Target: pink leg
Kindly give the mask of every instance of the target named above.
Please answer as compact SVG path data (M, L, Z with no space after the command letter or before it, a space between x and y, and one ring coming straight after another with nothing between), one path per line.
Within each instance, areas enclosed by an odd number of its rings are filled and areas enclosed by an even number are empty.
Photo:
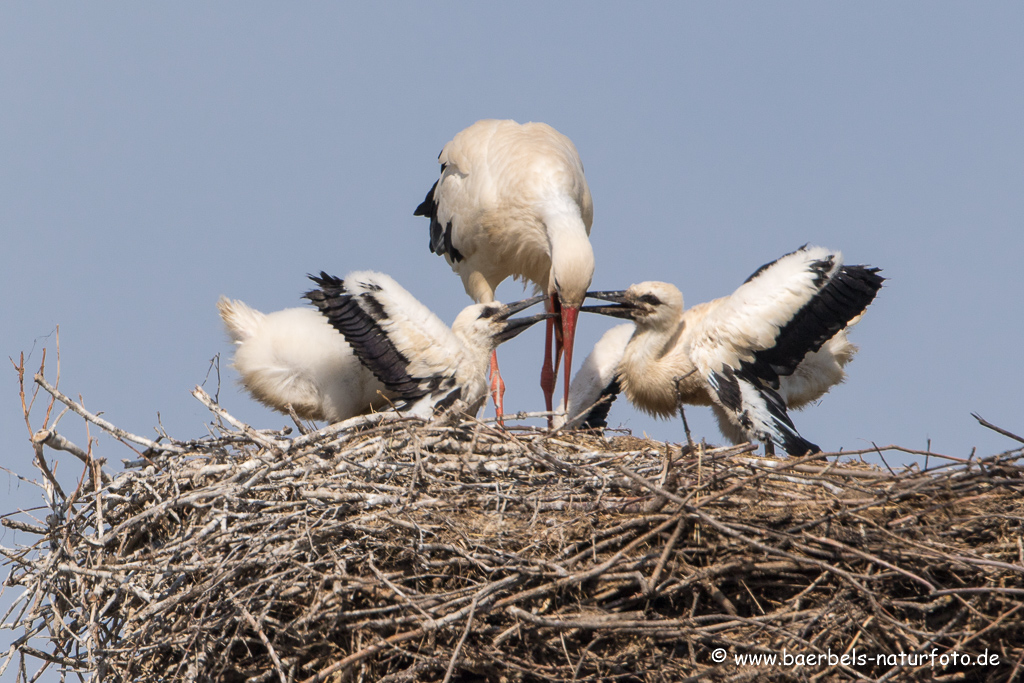
M495 406L496 417L500 425L503 425L503 397L505 390L505 385L501 377L497 362L496 351L492 351L491 366L491 393Z

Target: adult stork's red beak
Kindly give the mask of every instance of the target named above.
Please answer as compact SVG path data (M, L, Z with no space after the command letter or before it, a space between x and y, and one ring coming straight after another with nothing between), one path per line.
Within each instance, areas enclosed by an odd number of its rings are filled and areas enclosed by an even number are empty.
M571 379L572 353L580 306L563 306L556 293L550 295L549 311L559 320L557 325L554 319L548 320L545 352L545 358L541 376L541 384L545 397L546 408L549 412L553 410L553 396L555 383L563 351L565 352L565 381L564 405L568 405L569 390ZM551 352L554 345L554 353Z
M561 316L562 344L564 348L565 358L564 381L564 406L568 406L569 402L569 393L571 378L571 371L573 350L576 327L580 308L579 306L563 306L561 308Z

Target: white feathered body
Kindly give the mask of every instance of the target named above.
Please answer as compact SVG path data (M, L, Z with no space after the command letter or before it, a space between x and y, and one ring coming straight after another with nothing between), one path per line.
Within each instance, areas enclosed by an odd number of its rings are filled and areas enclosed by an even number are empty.
M693 359L694 340L699 339L705 349L696 356L704 361L703 368L720 367L731 358L733 363L750 356L741 345L727 342L720 348L706 349L717 333L714 315L709 316L725 299L718 299L691 307L681 314L676 331L672 334L642 337L623 356L621 363L622 386L628 397L645 412L663 418L670 417L677 413L678 399L673 380L680 377L679 396L686 405L714 405L713 394ZM858 348L848 340L847 331L852 324L828 341L817 351L808 353L792 374L780 377L780 393L789 408L798 409L819 398L845 379L844 366L850 363ZM740 342L751 342L748 337Z
M570 139L544 123L519 124L509 120L482 120L459 132L441 151L442 172L432 195L439 230L450 230L447 243L442 239L435 247L461 276L467 293L477 302L493 302L495 289L505 278L512 277L535 283L541 292L550 294L556 292L552 271L563 288L571 288L575 306L580 303L593 275L593 252L588 238L593 220L593 203L577 150Z
M265 314L239 301L221 297L218 308L228 334L236 346L232 365L240 375L241 383L255 399L271 408L287 414L289 404L299 416L308 419L337 422L387 405L381 394L385 388L360 362L347 342L318 312L310 308L293 308Z
M858 349L847 337L848 332L857 321L853 321L816 351L807 354L791 375L780 377L780 394L790 409L800 409L810 403L819 399L833 387L845 380L846 376L844 368L852 360Z

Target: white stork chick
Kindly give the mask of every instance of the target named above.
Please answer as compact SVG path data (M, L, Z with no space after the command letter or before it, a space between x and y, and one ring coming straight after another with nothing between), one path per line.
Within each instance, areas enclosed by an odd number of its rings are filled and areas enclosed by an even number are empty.
M571 429L593 429L606 427L610 408L621 392L618 370L626 348L636 329L635 324L627 323L608 330L583 362L571 383L568 410L561 404L553 426ZM851 361L858 348L847 339L847 331L858 321L859 315L818 350L807 354L791 375L781 376L779 393L789 409L798 409L819 398L846 377L843 368ZM746 442L746 434L735 426L724 411L708 400L702 400L698 405L712 405L722 433L735 443ZM695 307L683 312L684 324L690 317L690 310L700 310Z
M293 308L265 314L239 301L221 297L217 306L227 332L236 346L233 362L243 385L256 400L287 415L290 406L298 416L307 419L337 422L388 405L381 393L385 388L355 355L352 348L318 311L307 308Z
M620 391L620 384L618 380L618 367L626 348L636 328L634 324L628 323L611 328L600 338L575 375L570 386L568 405L562 402L554 419L554 427L594 429L607 426L607 418L610 408Z
M565 351L565 398L567 402L577 316L594 273L594 257L589 238L593 217L593 203L578 153L571 140L543 122L522 124L509 120L481 120L458 133L440 152L441 175L413 214L430 218L430 250L444 257L462 279L466 292L478 303L494 302L496 287L509 276L536 284L537 290L551 297L547 309L558 314L557 347L552 358L553 319L548 322L541 382L548 412L552 410L552 400L563 343ZM497 413L501 417L504 386L498 373L496 355L492 357L492 387Z
M645 281L622 292L591 293L597 297L620 305L583 308L633 320L637 329L623 353L618 372L623 391L634 405L655 416L668 417L677 413L681 404L712 405L724 434L735 442L757 439L765 443L767 453L774 452L773 442L793 456L821 450L799 435L786 410L815 400L844 378L843 368L857 350L846 338L845 329L855 322L874 298L883 281L876 268L842 265L842 254L819 247L804 247L758 269L746 282L731 295L684 310L682 293L671 284Z
M438 318L389 276L371 271L352 272L342 280L324 273L310 278L320 286L306 294L335 329L343 335L364 365L382 382L399 411L429 418L435 411L450 409L475 414L486 400L488 388L487 373L490 356L499 344L514 337L535 323L551 317L550 313L510 320L511 315L541 300L541 295L509 306L494 302L469 306L458 315L450 329Z

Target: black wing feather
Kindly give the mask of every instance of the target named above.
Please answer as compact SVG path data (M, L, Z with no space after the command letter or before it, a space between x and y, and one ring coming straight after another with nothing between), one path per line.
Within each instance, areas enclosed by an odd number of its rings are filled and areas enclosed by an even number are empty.
M799 456L820 451L817 446L800 436L788 414L785 403L778 392L780 376L792 374L808 353L816 351L865 310L875 297L885 279L878 274L879 269L860 265L842 267L827 281L827 274L834 265L830 258L810 264L820 290L780 330L772 348L754 352L754 361L743 361L737 370L727 367L720 373L713 373L714 386L723 406L732 411L744 429L758 433L752 419L743 408L739 381L753 386L764 401L769 415L782 440L780 445L791 455ZM752 275L751 280L772 264L767 264ZM766 434L757 433L758 438L771 438Z
M857 265L841 267L810 301L801 308L779 332L773 347L754 353L755 361L742 363L742 369L774 389L778 389L780 376L792 374L796 368L808 353L815 352L865 310L875 297L884 280L878 273L880 269Z
M381 327L379 321L387 318L386 311L368 292L357 296L369 304L370 312L363 308L355 295L347 291L342 280L322 272L319 276L309 276L321 288L307 292L304 296L311 301L338 331L343 334L360 360L397 398L407 402L413 402L437 388L440 383L439 378L429 378L425 382L409 375L407 371L409 361L395 346Z
M443 229L437 218L438 205L434 197L437 187L440 181L438 180L431 187L422 203L416 208L413 215L426 217L430 219L430 237L428 245L432 253L443 254L442 248L443 244Z
M416 209L413 215L426 217L430 219L430 237L428 246L431 252L440 255L446 255L454 262L460 262L464 257L452 243L452 222L448 221L447 225L442 225L438 218L438 205L435 197L440 180L434 182L434 184L428 192L424 200Z
M712 372L711 383L723 405L735 416L740 426L748 433L765 442L774 440L772 435L756 427L755 421L743 404L740 386L740 381L753 387L764 402L771 421L776 431L781 437L780 444L789 455L798 456L819 452L821 448L801 437L789 415L784 401L780 395L757 377L750 373L749 368L743 368L737 371L726 365L721 372Z
M621 390L621 386L617 375L602 391L596 404L587 414L580 424L581 428L586 429L598 429L607 427L607 420L612 403L614 402Z

